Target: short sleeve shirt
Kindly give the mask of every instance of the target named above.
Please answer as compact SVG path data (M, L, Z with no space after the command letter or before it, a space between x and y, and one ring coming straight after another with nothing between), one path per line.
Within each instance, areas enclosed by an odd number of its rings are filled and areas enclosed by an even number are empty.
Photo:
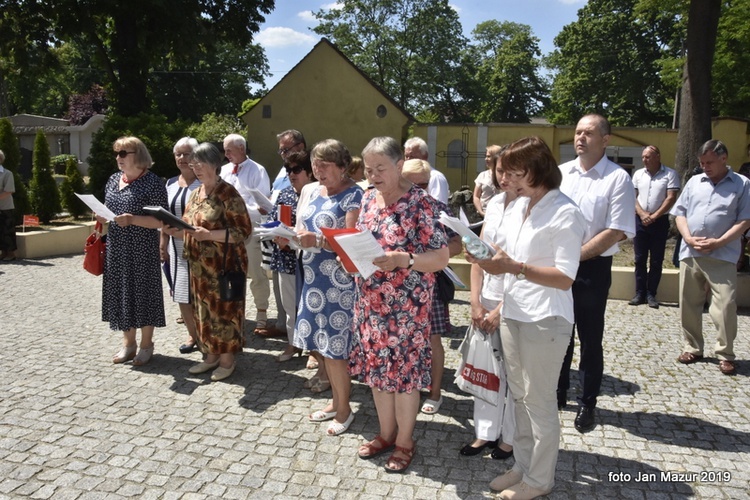
M637 200L641 208L647 212L651 213L657 210L662 204L666 198L669 190L680 190L680 182L679 177L675 170L661 164L660 168L652 177L646 168L639 169L633 175L632 181L636 191Z

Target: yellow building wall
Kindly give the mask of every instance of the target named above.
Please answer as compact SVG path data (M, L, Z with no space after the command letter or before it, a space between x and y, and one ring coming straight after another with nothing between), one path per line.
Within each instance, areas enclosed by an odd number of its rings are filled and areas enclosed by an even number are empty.
M273 179L283 164L277 152L278 146L276 134L288 129L296 129L302 132L310 148L318 141L329 138L335 138L345 143L353 156L358 156L370 139L376 136L391 136L403 143L410 118L383 94L336 50L328 42L322 41L264 97L242 117L248 127L248 146L251 150L251 158L264 166ZM271 118L263 118L263 106L271 106ZM378 109L381 105L385 111L384 116L378 117Z
M465 184L473 188L475 176L484 169L484 154L486 146L494 144L507 144L524 137L535 135L541 137L550 147L558 162L562 161L561 146L572 146L575 126L557 126L545 124L416 124L413 128L413 134L427 140L430 153L429 162L447 176L451 191L455 191ZM627 148L636 168L642 167L638 150L647 145L655 145L660 149L663 164L673 166L677 150L677 130L671 129L643 128L619 128L615 127L609 142L608 154L620 148ZM721 140L727 145L729 152L728 163L736 169L744 162L748 161L746 153L750 138L747 120L731 118L717 118L712 121L713 137ZM466 172L448 166L449 160L446 154L450 143L455 140L466 142Z

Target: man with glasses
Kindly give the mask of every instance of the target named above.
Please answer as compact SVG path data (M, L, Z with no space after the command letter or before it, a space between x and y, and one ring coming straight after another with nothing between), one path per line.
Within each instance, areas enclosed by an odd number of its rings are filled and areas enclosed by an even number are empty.
M682 329L686 344L678 360L681 364L692 364L704 358L704 340L702 330L702 314L705 297L704 286L708 283L711 295L709 313L717 331L717 341L714 352L719 361L719 368L722 374L733 376L736 372L733 344L737 333L737 317L736 294L737 277L736 264L741 252L740 236L750 227L750 180L736 173L727 164L728 150L720 140L709 140L700 147L698 154L703 172L691 177L670 213L676 217L675 223L681 235L679 301Z
M282 165L273 183L271 199L274 203L281 191L291 186L287 171L283 165L292 153L306 150L306 142L302 133L294 129L290 129L277 134L278 152L282 159ZM287 335L284 320L286 313L281 300L280 283L280 276L277 270L272 272L273 291L277 307L277 325L268 324L264 330L256 330L256 334L263 337L282 337ZM272 257L273 251L272 243L264 240L261 244L263 255L263 261L269 263ZM278 328L280 324L285 328Z
M431 167L430 178L427 190L428 194L439 201L448 204L450 191L447 179L444 174ZM428 161L428 147L425 141L418 137L414 137L407 140L404 144L404 159L407 160L417 159L425 161Z
M235 187L244 200L254 228L261 224L261 216L267 213L261 208L252 193L251 189L256 189L266 197L270 196L270 181L265 168L247 157L246 141L244 137L238 134L230 134L224 138L223 144L225 156L230 162L222 167L220 175L222 179ZM252 294L257 312L256 321L256 332L267 329L267 311L269 303L270 289L269 281L265 271L261 268L262 257L260 239L252 234L245 242L248 256L248 276L250 280L250 290Z

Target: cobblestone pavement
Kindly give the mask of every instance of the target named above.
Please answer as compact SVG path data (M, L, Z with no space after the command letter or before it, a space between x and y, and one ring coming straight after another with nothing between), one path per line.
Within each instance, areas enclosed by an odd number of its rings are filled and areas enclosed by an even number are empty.
M279 365L274 358L284 347L282 339L261 339L249 334L235 374L224 382L210 383L207 376L192 376L186 371L201 355L180 355L177 348L187 335L175 321L179 308L167 301L167 328L157 329L155 358L145 368L110 363L121 338L100 321L101 280L82 270L80 256L0 264L0 435L0 498L98 499L103 498L352 498L467 499L492 497L487 483L511 465L488 457L459 457L458 450L473 438L472 401L452 383L458 360L456 350L469 319L468 292L459 292L452 308L453 334L443 340L447 348L443 406L438 416L420 415L416 430L418 449L413 465L405 475L385 474L382 458L364 461L355 456L358 445L377 431L377 419L369 389L354 383L352 397L355 419L350 431L339 437L324 436L325 424L310 424L306 415L326 404L329 394L313 395L301 385L310 374L302 357ZM555 490L548 498L747 498L750 484L750 371L749 318L743 310L736 350L740 358L737 377L721 376L715 358L686 367L674 361L682 346L677 307L666 305L657 310L610 300L607 317L605 377L599 407L600 426L582 436L573 428L574 406L561 412L562 438ZM715 341L710 320L704 315L708 347Z

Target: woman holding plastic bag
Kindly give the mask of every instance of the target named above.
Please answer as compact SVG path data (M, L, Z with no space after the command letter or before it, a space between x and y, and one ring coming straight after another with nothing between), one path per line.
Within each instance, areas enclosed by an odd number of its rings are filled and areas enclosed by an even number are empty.
M500 311L503 295L503 276L485 273L478 264L473 264L471 271L471 311L472 317L471 332L467 332L467 344L472 342L470 335L477 336L475 343L488 349L500 365L499 384L494 403L475 395L473 416L476 439L462 448L459 453L464 456L472 456L480 454L486 448L492 449L492 459L506 459L513 455L513 437L515 429L514 404L507 389L507 376L503 368L502 353L499 331L500 319ZM500 193L491 199L486 208L485 219L481 235L481 239L502 248L506 245L500 230L506 209L517 197L516 192L509 190L509 184L503 177L502 165L497 156L493 167L491 180L494 186ZM457 384L462 375L457 372Z
M560 437L560 425L557 411L556 388L559 372L571 337L574 318L571 287L577 272L585 227L584 218L574 202L559 191L562 175L548 146L539 137L528 137L515 142L499 157L509 186L519 197L506 212L500 232L506 243L491 259L476 260L470 256L466 259L479 265L487 274L504 274L501 335L509 386L515 403L516 431L513 439L515 463L513 468L490 482L490 488L500 492L500 498L529 499L548 494L553 489Z

